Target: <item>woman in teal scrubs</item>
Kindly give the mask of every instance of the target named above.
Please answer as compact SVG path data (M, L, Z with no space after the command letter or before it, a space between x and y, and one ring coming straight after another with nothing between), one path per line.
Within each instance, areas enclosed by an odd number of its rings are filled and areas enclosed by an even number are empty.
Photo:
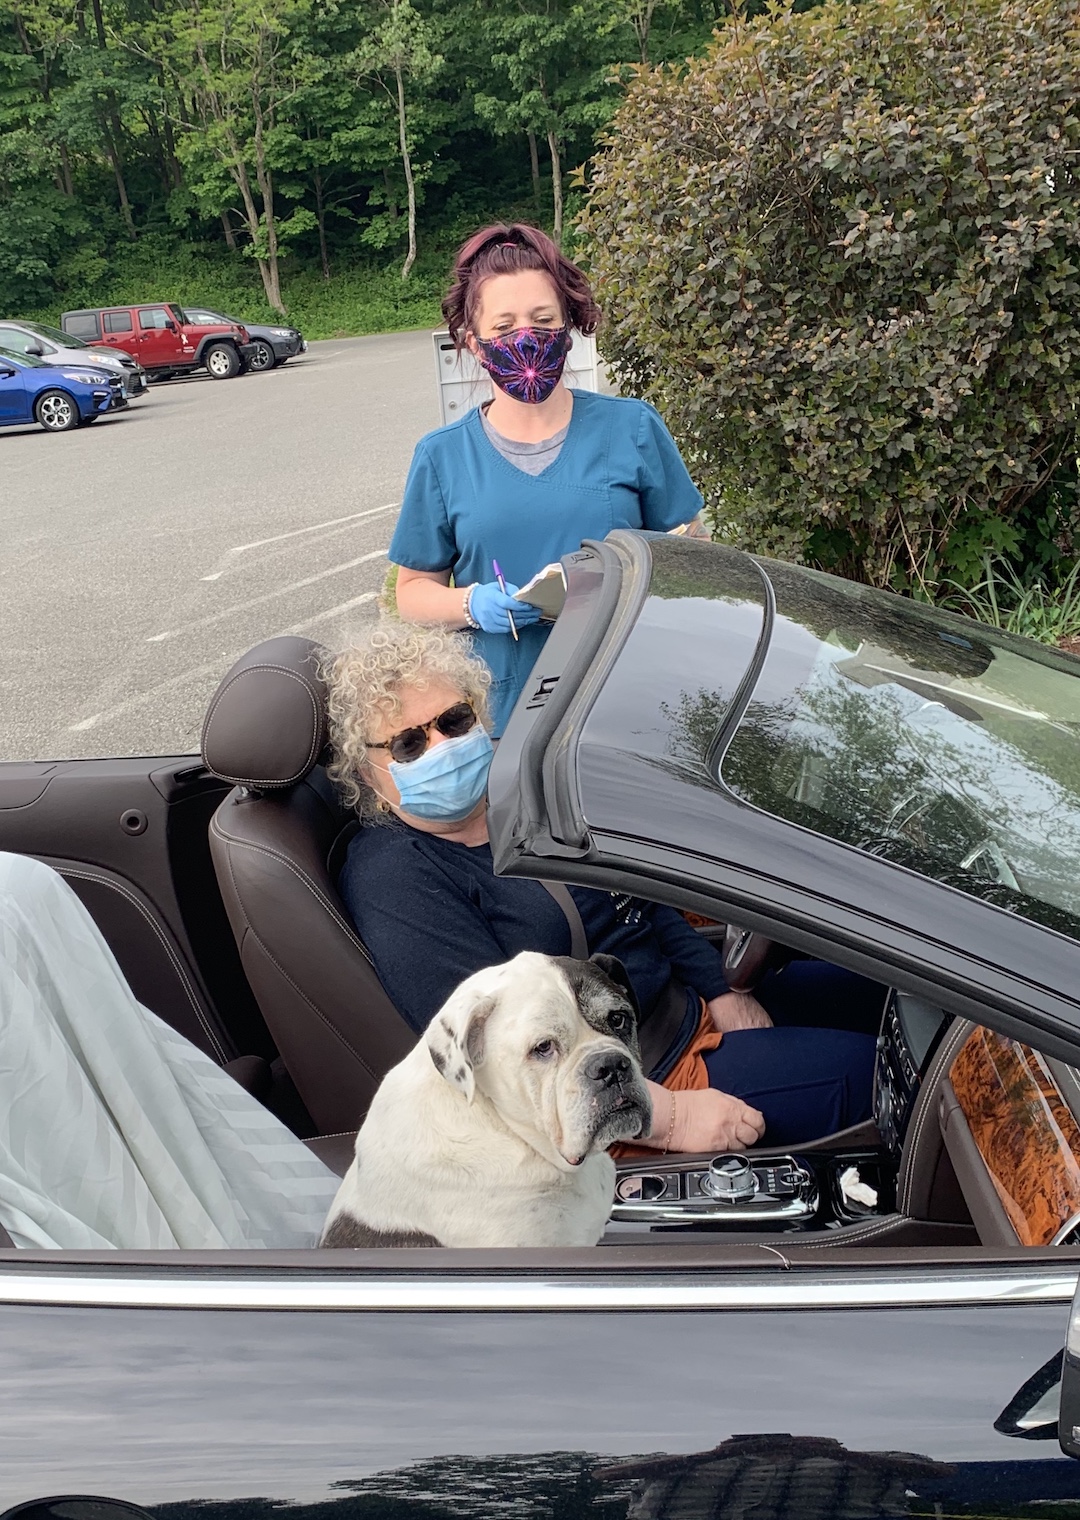
M593 334L601 317L588 281L543 232L525 224L491 226L468 240L459 251L443 311L456 345L469 348L495 382L494 400L420 440L414 455L388 557L398 568L397 609L406 620L472 630L477 651L493 672L491 702L495 734L499 734L550 630L535 609L512 600L513 592L549 563L578 548L584 538L603 539L614 527L668 531L696 522L703 502L659 413L644 401L569 390L561 376L573 330ZM492 565L497 564L507 587L500 586ZM511 614L519 637L512 637Z

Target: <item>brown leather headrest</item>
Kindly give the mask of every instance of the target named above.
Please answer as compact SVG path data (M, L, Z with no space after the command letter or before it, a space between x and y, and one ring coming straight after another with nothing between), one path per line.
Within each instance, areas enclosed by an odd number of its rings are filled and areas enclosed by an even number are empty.
M300 781L314 766L327 742L326 691L318 675L318 661L324 650L316 642L302 637L284 636L261 642L238 660L222 680L209 705L202 732L201 746L204 763L219 779L261 789L288 787Z

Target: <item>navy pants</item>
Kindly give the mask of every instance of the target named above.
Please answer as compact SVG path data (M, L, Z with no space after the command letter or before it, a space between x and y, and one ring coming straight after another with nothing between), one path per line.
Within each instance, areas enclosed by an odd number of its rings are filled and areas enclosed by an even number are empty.
M886 992L884 987L844 969L820 961L798 959L765 977L753 994L772 1018L775 1028L726 1033L719 1048L704 1057L711 1087L734 1095L761 1111L767 1124L762 1143L785 1146L823 1136L870 1118L876 1046Z

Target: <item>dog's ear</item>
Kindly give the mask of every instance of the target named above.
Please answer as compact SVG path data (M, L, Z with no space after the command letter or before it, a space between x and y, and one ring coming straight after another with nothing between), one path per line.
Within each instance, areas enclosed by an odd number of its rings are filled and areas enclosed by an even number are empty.
M433 1064L446 1081L463 1092L468 1102L472 1103L475 1091L475 1069L482 1064L484 1057L484 1036L486 1023L497 1004L497 998L489 994L481 994L465 985L454 993L427 1028L426 1041Z
M640 1007L624 964L616 957L603 953L594 953L589 958L625 995L633 1010L636 1018L640 1018Z

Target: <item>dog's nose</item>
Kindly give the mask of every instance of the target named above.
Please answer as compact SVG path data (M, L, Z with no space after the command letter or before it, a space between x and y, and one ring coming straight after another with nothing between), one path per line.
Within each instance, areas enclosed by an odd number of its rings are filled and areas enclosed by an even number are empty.
M629 1056L619 1051L612 1050L595 1053L586 1061L584 1069L586 1078L600 1087L610 1087L626 1082L630 1077L632 1068Z

